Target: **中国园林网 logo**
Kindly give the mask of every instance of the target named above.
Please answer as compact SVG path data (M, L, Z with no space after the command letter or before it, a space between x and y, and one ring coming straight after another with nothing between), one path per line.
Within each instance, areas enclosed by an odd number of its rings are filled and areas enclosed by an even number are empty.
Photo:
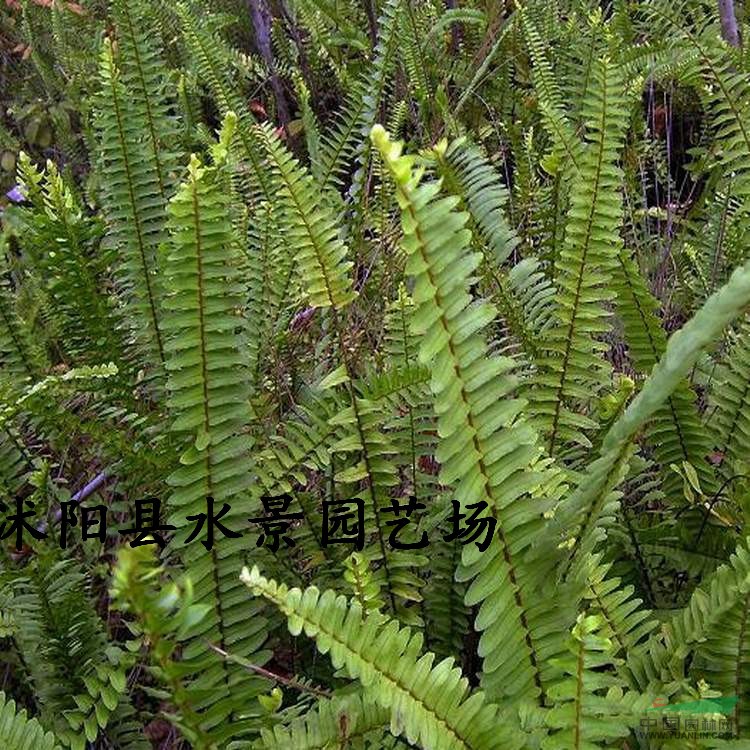
M705 739L709 738L730 739L737 737L733 714L739 699L736 695L712 698L705 698L695 701L668 704L666 700L656 699L640 721L641 736L660 739ZM655 713L662 714L655 717Z

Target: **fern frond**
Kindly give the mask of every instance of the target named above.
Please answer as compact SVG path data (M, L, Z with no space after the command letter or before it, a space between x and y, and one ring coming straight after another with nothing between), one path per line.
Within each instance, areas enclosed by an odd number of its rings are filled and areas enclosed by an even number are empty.
M487 245L484 251L484 269L491 285L500 314L511 336L517 340L529 358L536 353L537 339L550 322L554 289L533 258L527 258L507 268L520 240L508 224L504 211L509 195L497 171L477 147L458 138L445 149L440 146L432 150L446 190L460 196L465 203L478 233Z
M122 277L121 282L128 302L127 309L133 316L127 320L133 326L133 334L147 353L146 363L161 372L165 358L163 336L159 320L161 295L157 270L157 248L166 238L166 207L160 175L149 162L141 140L144 123L132 105L132 94L120 81L120 73L115 64L111 43L105 41L101 54L100 73L102 88L100 104L97 110L102 167L108 175L104 188L112 236L118 247Z
M747 632L743 624L750 590L750 553L745 539L739 546L727 565L722 566L693 593L687 605L640 646L629 653L627 666L641 690L664 691L671 695L684 685L686 666L692 663L691 672L709 676L733 693L734 687L742 688L747 677ZM702 654L702 661L695 662L696 653ZM707 665L706 656L711 660Z
M601 618L599 633L611 641L610 655L621 660L616 664L616 669L626 680L629 676L623 666L622 660L640 644L658 625L647 610L641 608L642 600L633 597L633 586L622 586L621 579L609 575L612 565L600 562L601 555L594 555L591 559L591 568L587 582L587 590L584 596L589 601L591 610Z
M103 288L111 255L100 244L102 229L100 221L87 215L77 196L61 175L53 162L47 161L46 170L37 169L23 152L19 157L19 180L28 194L31 205L24 209L22 221L24 228L23 245L35 271L42 276L64 340L59 343L72 358L88 364L112 360L119 364L122 359L122 341L117 335L113 312L104 294Z
M16 382L38 377L45 368L44 355L33 341L32 332L18 313L6 264L6 241L4 233L0 238L0 362L5 373Z
M482 553L471 547L464 548L462 579L473 580L467 592L466 604L482 604L475 626L483 632L479 650L484 659L484 682L492 694L514 699L535 698L541 694L548 669L547 655L556 653L555 636L549 629L535 630L546 617L530 605L531 598L545 578L545 563L537 558L534 564L519 562L540 529L547 502L532 502L525 496L544 480L531 469L539 455L535 432L521 417L524 402L512 395L518 381L513 373L514 361L503 357L489 357L482 330L494 318L494 311L486 302L471 304L467 289L471 274L479 262L479 255L466 252L471 234L463 228L468 216L453 211L457 198L437 198L438 184L419 185L421 173L413 171L414 158L401 156L401 146L390 142L382 128L374 128L372 136L396 183L405 236L403 244L408 256L406 272L415 277L413 331L421 336L420 359L430 365L440 441L436 457L441 464L440 483L453 486L461 508L478 501L488 502L487 512L497 520L498 530L489 548Z
M687 461L695 468L706 491L710 491L715 482L707 458L711 448L710 439L698 415L694 393L687 381L680 384L656 413L646 430L646 441L653 447L655 460L662 466L665 491L674 501L681 496L681 482L669 466ZM648 374L665 351L667 337L657 315L658 303L649 290L633 259L621 249L612 280L613 287L617 294L616 308L623 325L630 359L639 373Z
M546 722L553 730L542 742L543 750L593 750L627 735L639 718L632 701L623 695L622 683L608 671L612 667L611 640L600 633L603 623L601 616L581 614L573 628L568 645L569 653L560 662L564 677L551 691L551 697L557 702L546 717ZM646 707L641 700L641 711Z
M60 750L60 746L53 733L45 731L36 718L28 718L25 710L17 711L15 701L7 698L4 692L0 692L0 741L7 750L54 750Z
M275 197L283 217L281 229L293 244L300 269L300 279L313 306L341 309L356 297L349 274L352 264L347 258L347 247L338 235L336 218L321 201L318 189L312 177L286 149L268 125L259 125L254 128L255 135L269 159L274 182L279 187Z
M236 332L243 324L237 313L244 304L245 289L238 276L239 259L233 239L221 167L206 167L193 155L185 180L170 204L171 251L166 259L165 271L168 294L165 300L164 330L169 336L166 345L170 411L175 415L171 431L181 439L184 450L178 467L167 480L173 489L169 503L180 536L191 522L186 517L208 513L207 498L213 498L217 514L226 502L235 506L221 521L234 533L250 526L238 503L246 495L250 479L248 468L250 442L245 431L249 418L247 363L237 344ZM226 650L234 649L263 661L260 649L265 638L264 619L238 601L236 572L242 557L241 539L231 538L208 550L199 542L186 547L183 560L192 572L196 603L210 603L210 609L184 652L184 660L193 666L196 676L189 689L194 692L196 708L204 712L204 729L223 734L241 734L242 726L228 726L226 722L253 699L261 681L215 655L206 658L205 638Z
M747 463L750 452L750 322L746 318L741 324L736 338L725 356L726 376L715 383L711 393L716 409L716 424L715 433L716 444L723 457L730 475L741 473L742 467Z
M575 530L573 534L566 532L567 540L562 544L570 550L564 568L569 569L570 561L581 553L588 545L596 542L596 531L603 508L609 503L611 490L621 481L629 458L630 444L638 431L654 414L695 364L702 352L739 313L750 301L750 262L735 270L727 284L709 298L705 305L678 331L669 339L665 352L638 394L609 430L603 442L600 457L591 463L582 476L575 491L566 501L560 520L562 528Z
M617 162L627 118L627 100L620 70L609 60L602 58L595 67L596 86L587 96L584 107L587 130L587 144L582 163L580 188L572 193L563 247L556 261L555 279L558 287L555 325L550 328L543 343L543 355L538 359L543 372L538 379L539 387L533 394L533 400L540 416L539 423L547 435L549 452L554 455L571 442L589 445L586 433L595 425L590 418L580 413L580 404L585 404L608 377L608 367L599 354L605 346L598 338L610 328L604 305L613 295L606 287L610 280L620 242L618 231L621 218L621 203L618 191L621 175Z
M322 593L317 588L291 589L264 578L255 566L251 572L244 567L241 578L252 591L274 603L287 617L290 631L293 635L305 634L314 639L319 650L324 654L329 653L335 668L345 667L348 673L362 683L366 694L390 711L391 732L398 735L404 734L408 740L439 750L477 750L520 747L519 738L510 726L501 722L499 708L487 702L482 693L468 694L468 683L451 659L445 659L434 666L434 654L422 654L422 637L379 613L373 613L365 617L359 604L328 590Z
M172 195L176 186L177 166L175 150L176 127L168 112L172 103L168 95L168 80L165 74L165 61L155 41L156 36L148 31L154 21L152 12L142 0L113 0L112 7L118 38L119 61L124 85L131 95L130 103L135 121L142 125L143 159L144 167L154 176L163 205Z
M409 605L422 599L420 592L423 582L415 572L426 566L428 559L417 550L390 549L388 545L388 530L384 516L391 506L391 499L399 482L398 472L394 460L396 448L389 435L383 428L383 416L382 402L367 399L352 386L349 393L350 405L345 407L331 419L332 424L344 428L344 432L330 450L333 455L354 454L354 465L348 460L334 476L334 480L344 486L364 481L366 485L365 525L374 529L374 537L369 555L373 563L377 564L375 579L383 589L390 611L404 623L419 624L418 610Z
M389 724L390 716L388 710L382 707L369 698L366 694L356 693L322 700L316 703L313 709L284 727L276 726L271 730L263 729L260 747L266 750L320 750L336 743L344 746L349 742L365 743L365 747L378 748L388 748L390 744L384 735L384 729Z
M528 9L523 9L520 14L522 28L533 66L534 87L537 94L537 103L542 115L542 121L552 137L553 145L552 158L556 169L559 164L567 165L566 169L580 172L584 164L583 148L574 131L563 105L563 95L558 86L545 48L545 43Z

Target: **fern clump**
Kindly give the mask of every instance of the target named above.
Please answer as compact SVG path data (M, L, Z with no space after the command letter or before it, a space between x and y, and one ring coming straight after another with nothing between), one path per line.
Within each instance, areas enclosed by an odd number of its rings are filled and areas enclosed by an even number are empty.
M0 691L0 746L13 750L333 750L557 750L745 748L750 740L750 441L749 76L745 18L736 2L484 3L414 0L202 2L7 0L1 24L6 105L0 113Z

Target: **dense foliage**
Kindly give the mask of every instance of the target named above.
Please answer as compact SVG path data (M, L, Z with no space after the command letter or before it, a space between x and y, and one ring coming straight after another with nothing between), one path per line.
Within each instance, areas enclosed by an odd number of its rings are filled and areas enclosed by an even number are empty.
M155 0L6 0L0 18L2 214L0 218L0 640L0 748L218 748L633 749L750 746L750 254L750 66L742 9L727 1L513 0ZM702 705L698 718L726 728L700 737L663 734L670 703Z

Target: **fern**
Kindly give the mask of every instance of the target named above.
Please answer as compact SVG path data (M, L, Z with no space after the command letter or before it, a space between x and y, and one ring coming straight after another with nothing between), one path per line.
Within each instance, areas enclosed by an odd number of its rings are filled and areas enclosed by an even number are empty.
M8 750L22 750L32 747L39 750L58 750L60 746L51 732L45 732L36 719L28 719L25 710L17 712L15 702L6 698L5 692L0 692L0 739Z
M543 748L599 748L601 742L611 742L628 734L628 726L635 723L637 716L631 696L625 696L618 680L606 672L611 665L611 642L598 632L602 624L601 617L580 615L572 631L569 643L569 654L560 663L565 676L551 691L558 704L546 716L546 721L554 730L542 743Z
M556 263L555 275L558 286L555 317L557 322L546 335L540 363L544 372L533 400L541 417L540 424L547 435L549 452L555 454L561 446L573 442L589 444L586 434L595 426L591 419L580 414L574 405L584 401L608 379L608 368L596 354L604 348L598 337L609 329L604 305L611 294L606 288L616 261L617 231L621 219L617 187L620 175L616 162L627 112L621 73L613 63L605 59L595 66L596 89L590 92L585 101L584 109L587 126L587 146L581 170L583 189L573 194L566 227L565 242Z
M165 205L158 197L163 197L160 174L152 168L147 159L140 139L143 121L138 118L132 107L132 93L120 82L120 73L115 64L111 45L105 42L102 53L100 72L102 83L102 105L99 109L100 119L98 127L102 149L102 168L108 171L109 178L106 184L108 209L112 228L111 236L121 246L123 285L129 298L129 309L135 328L134 333L145 347L151 347L146 363L159 369L163 366L165 356L159 309L161 292L157 285L157 248L165 238Z
M171 431L180 437L183 448L180 464L167 480L173 489L169 502L174 520L182 531L189 522L186 517L208 513L207 498L213 498L217 514L228 500L236 506L222 521L236 533L238 523L247 528L237 504L237 496L247 491L249 477L241 463L249 457L250 444L244 430L250 416L243 372L247 365L236 345L235 331L241 322L236 313L242 306L244 289L238 278L220 166L206 167L194 155L189 166L187 177L170 204L171 251L166 260L165 270L168 295L165 301L164 330L171 336L166 345L170 411L175 415ZM238 616L235 609L241 605L232 591L238 586L234 573L241 559L241 547L237 539L224 539L224 547L207 550L199 543L186 548L184 563L199 572L193 577L196 603L210 602L211 609L183 654L187 663L193 664L198 676L189 688L195 692L196 709L206 712L202 717L205 731L238 732L238 726L228 727L223 723L253 697L258 682L241 669L215 657L206 666L205 639L224 649L234 647L247 654L259 652L265 636L263 618L257 615L254 628L245 628L245 615Z
M6 104L0 114L0 484L0 628L5 693L0 695L0 746L137 750L165 742L203 750L266 748L560 748L744 746L750 729L744 698L750 678L747 435L747 319L750 285L747 244L749 55L724 41L716 9L695 0L597 3L529 2L522 5L424 0L265 2L180 0L175 3L8 0L0 25ZM690 702L736 695L733 740L643 737L654 699ZM161 501L159 534L136 548L128 536L145 501ZM357 498L364 518L331 519L329 504ZM84 510L105 513L104 539L82 534ZM270 519L267 495L289 498L291 519ZM266 526L279 522L285 541L275 550ZM426 539L429 547L398 549L398 542ZM18 502L28 524L14 529Z
M542 479L531 471L538 453L535 431L519 417L524 402L510 397L516 383L512 373L512 361L502 357L488 358L480 330L490 322L495 312L485 303L471 305L466 289L469 275L478 263L479 256L463 253L470 237L463 227L467 216L452 211L456 201L450 197L436 200L437 184L419 185L419 174L412 171L413 159L401 156L399 145L391 143L382 129L375 128L372 135L395 179L403 211L404 245L409 257L406 270L416 276L414 298L416 306L412 324L415 332L425 334L420 344L420 360L430 363L440 445L436 456L441 463L441 482L454 485L457 498L462 508L481 499L488 503L488 510L497 520L499 533L484 555L467 547L463 554L464 578L473 580L466 597L467 604L484 603L476 626L485 632L479 648L485 663L485 680L490 692L517 697L538 697L543 690L546 666L538 653L547 652L549 636L535 638L535 628L543 617L528 605L530 592L538 589L544 578L544 565L518 567L514 557L529 547L544 504L535 504L533 511L513 512L513 505L522 503L524 494L535 488ZM513 683L496 678L506 674L517 675Z
M315 640L321 653L330 653L335 667L345 667L351 676L360 680L367 693L391 713L391 731L395 734L404 734L408 740L437 748L483 748L520 746L511 731L498 724L498 708L486 702L481 692L468 696L467 683L449 658L433 666L434 654L421 655L422 638L376 612L363 619L361 608L356 602L347 607L346 599L329 590L321 594L314 586L305 590L290 589L264 578L255 567L251 572L243 568L242 579L253 592L270 600L287 616L291 633L298 634L303 631Z
M324 748L335 742L342 744L356 742L370 743L364 746L388 748L396 739L391 737L391 744L384 735L384 727L389 723L389 713L373 701L356 693L319 701L314 708L303 717L296 719L287 727L275 727L273 731L263 730L261 747L271 750L281 750L292 747L302 750L313 750L317 748Z
M169 113L168 81L165 75L163 58L153 41L153 37L145 32L149 24L153 22L153 15L140 0L116 0L113 4L114 19L117 27L120 50L123 82L131 97L129 104L135 117L132 126L137 122L142 125L142 139L144 166L155 180L158 194L164 202L171 197L174 188L176 165L174 156L175 140L175 128Z

